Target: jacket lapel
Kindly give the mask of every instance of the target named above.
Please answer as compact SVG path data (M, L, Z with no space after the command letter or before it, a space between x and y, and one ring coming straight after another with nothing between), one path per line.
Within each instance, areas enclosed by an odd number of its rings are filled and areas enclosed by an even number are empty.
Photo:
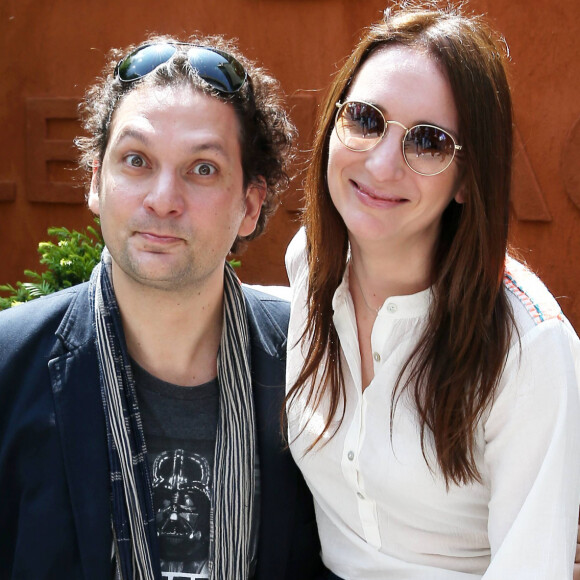
M71 304L57 332L60 342L49 363L49 368L65 467L82 564L87 579L101 579L111 576L111 543L109 466L107 452L105 423L100 393L98 366L94 342L86 284Z

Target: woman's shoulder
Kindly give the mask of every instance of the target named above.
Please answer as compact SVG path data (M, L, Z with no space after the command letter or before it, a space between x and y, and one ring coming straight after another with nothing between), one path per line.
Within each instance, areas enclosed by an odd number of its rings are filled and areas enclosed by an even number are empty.
M518 329L523 334L535 327L552 320L558 320L568 325L567 321L558 302L538 276L531 271L526 265L507 255L504 272L503 285L511 304Z
M296 285L297 281L307 272L308 263L307 262L307 244L306 235L304 227L301 227L295 235L288 246L286 253L285 260L287 272L291 287Z

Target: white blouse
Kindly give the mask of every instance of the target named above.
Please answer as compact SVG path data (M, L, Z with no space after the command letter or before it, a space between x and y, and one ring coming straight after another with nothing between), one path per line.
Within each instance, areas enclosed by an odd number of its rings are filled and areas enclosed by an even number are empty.
M571 579L576 541L578 507L580 500L580 345L576 334L543 284L515 260L507 259L505 284L518 326L520 342L514 339L494 404L480 422L476 435L476 460L483 482L447 487L428 444L426 448L431 470L423 457L413 406L405 396L399 401L390 433L391 393L400 370L424 328L430 301L430 291L387 299L376 318L371 337L375 377L363 393L361 382L361 365L354 309L346 276L333 298L334 322L341 342L346 393L345 418L333 437L325 436L323 444L306 454L306 450L324 427L326 400L315 413L302 400L288 409L290 449L313 494L325 565L337 575L348 580L466 580ZM307 271L304 234L301 230L288 248L287 267L292 290L292 310L288 340L287 385L293 384L303 363L303 345L299 344L306 317Z

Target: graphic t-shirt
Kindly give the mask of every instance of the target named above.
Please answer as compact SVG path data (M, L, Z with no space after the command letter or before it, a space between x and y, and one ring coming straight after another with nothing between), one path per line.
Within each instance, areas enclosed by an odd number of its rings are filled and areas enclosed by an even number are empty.
M214 455L219 403L219 392L217 379L205 384L192 387L179 386L161 381L133 363L135 382L147 448L152 482L152 491L160 550L162 577L171 580L200 580L209 578L208 566Z

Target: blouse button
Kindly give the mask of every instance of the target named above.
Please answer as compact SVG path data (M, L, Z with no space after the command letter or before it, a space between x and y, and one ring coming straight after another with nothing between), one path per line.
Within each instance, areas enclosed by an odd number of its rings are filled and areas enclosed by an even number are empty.
M391 303L388 304L387 307L388 312L393 313L397 312L398 308L396 304L391 302Z
M348 458L351 462L354 458L354 453L353 451L349 451L347 455Z
M378 352L374 352L373 354L373 358L375 361L376 362L380 362L381 358L380 354Z
M363 494L359 492L357 492L357 495L359 499L363 500L365 499Z

